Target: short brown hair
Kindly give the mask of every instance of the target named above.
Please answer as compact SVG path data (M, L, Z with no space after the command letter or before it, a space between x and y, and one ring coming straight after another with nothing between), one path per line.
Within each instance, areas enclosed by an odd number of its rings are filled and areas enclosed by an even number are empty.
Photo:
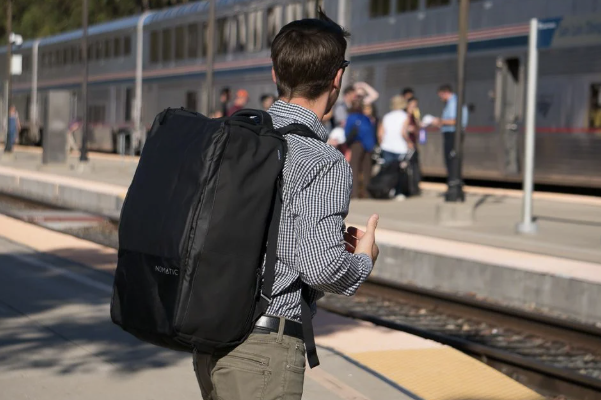
M294 21L283 27L275 38L272 44L271 55L277 81L276 83L279 96L288 98L295 97L302 97L310 100L314 100L327 91L338 70L343 66L347 44L346 39L350 34L329 18L320 10L316 19L306 19Z

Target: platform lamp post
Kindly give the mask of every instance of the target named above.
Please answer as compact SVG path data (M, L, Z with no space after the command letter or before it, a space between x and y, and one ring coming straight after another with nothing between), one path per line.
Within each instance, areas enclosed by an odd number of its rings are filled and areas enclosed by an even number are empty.
M82 23L83 28L81 45L82 47L83 74L82 81L82 142L80 154L80 161L85 163L89 161L88 154L89 127L88 120L88 0L83 0Z
M445 196L446 202L461 202L465 201L465 194L463 190L462 170L463 142L464 131L463 122L463 107L465 100L465 64L468 40L467 36L468 32L469 0L460 0L459 7L459 26L457 56L457 106L455 124L454 153L452 159L450 174L448 181L448 190Z
M207 31L207 56L205 90L205 107L206 112L205 115L209 115L213 109L213 102L214 98L213 93L213 84L214 62L215 26L216 0L209 0L209 15Z
M6 30L7 44L6 73L4 89L5 89L5 100L6 104L4 106L5 111L6 133L6 142L8 145L8 136L9 116L10 112L11 90L11 71L12 49L12 42L11 38L12 26L12 0L7 0L7 13Z

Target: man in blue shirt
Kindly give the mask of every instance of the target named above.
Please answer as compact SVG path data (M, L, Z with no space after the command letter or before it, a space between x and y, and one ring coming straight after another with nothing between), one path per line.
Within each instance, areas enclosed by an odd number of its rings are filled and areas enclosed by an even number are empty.
M452 160L454 153L454 146L456 131L455 127L457 110L457 96L454 94L450 85L442 85L438 90L438 96L445 104L441 118L437 118L433 124L440 127L443 138L443 151L445 163L447 170L447 177L450 177L450 172ZM466 106L464 104L462 112L462 125L464 129L468 121L468 111Z

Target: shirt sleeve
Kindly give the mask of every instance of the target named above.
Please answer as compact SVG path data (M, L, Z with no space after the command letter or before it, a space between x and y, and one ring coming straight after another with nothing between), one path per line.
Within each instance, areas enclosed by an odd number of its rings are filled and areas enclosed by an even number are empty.
M352 295L371 273L373 266L370 257L364 254L355 255L346 251L343 236L345 229L344 219L348 213L350 195L352 187L352 174L349 164L341 158L335 161L324 162L314 168L307 174L308 178L303 188L293 197L291 208L295 223L295 233L297 240L295 255L295 268L299 271L302 281L315 289L336 294Z

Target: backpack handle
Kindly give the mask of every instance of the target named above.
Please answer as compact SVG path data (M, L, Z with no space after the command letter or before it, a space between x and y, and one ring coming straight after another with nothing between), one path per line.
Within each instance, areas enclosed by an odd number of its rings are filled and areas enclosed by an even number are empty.
M261 110L247 109L243 109L234 113L231 117L245 117L250 119L258 125L269 126L273 127L272 117L266 112Z
M283 135L292 134L300 136L315 139L321 141L323 140L306 125L297 123L294 123L278 129L277 131Z

